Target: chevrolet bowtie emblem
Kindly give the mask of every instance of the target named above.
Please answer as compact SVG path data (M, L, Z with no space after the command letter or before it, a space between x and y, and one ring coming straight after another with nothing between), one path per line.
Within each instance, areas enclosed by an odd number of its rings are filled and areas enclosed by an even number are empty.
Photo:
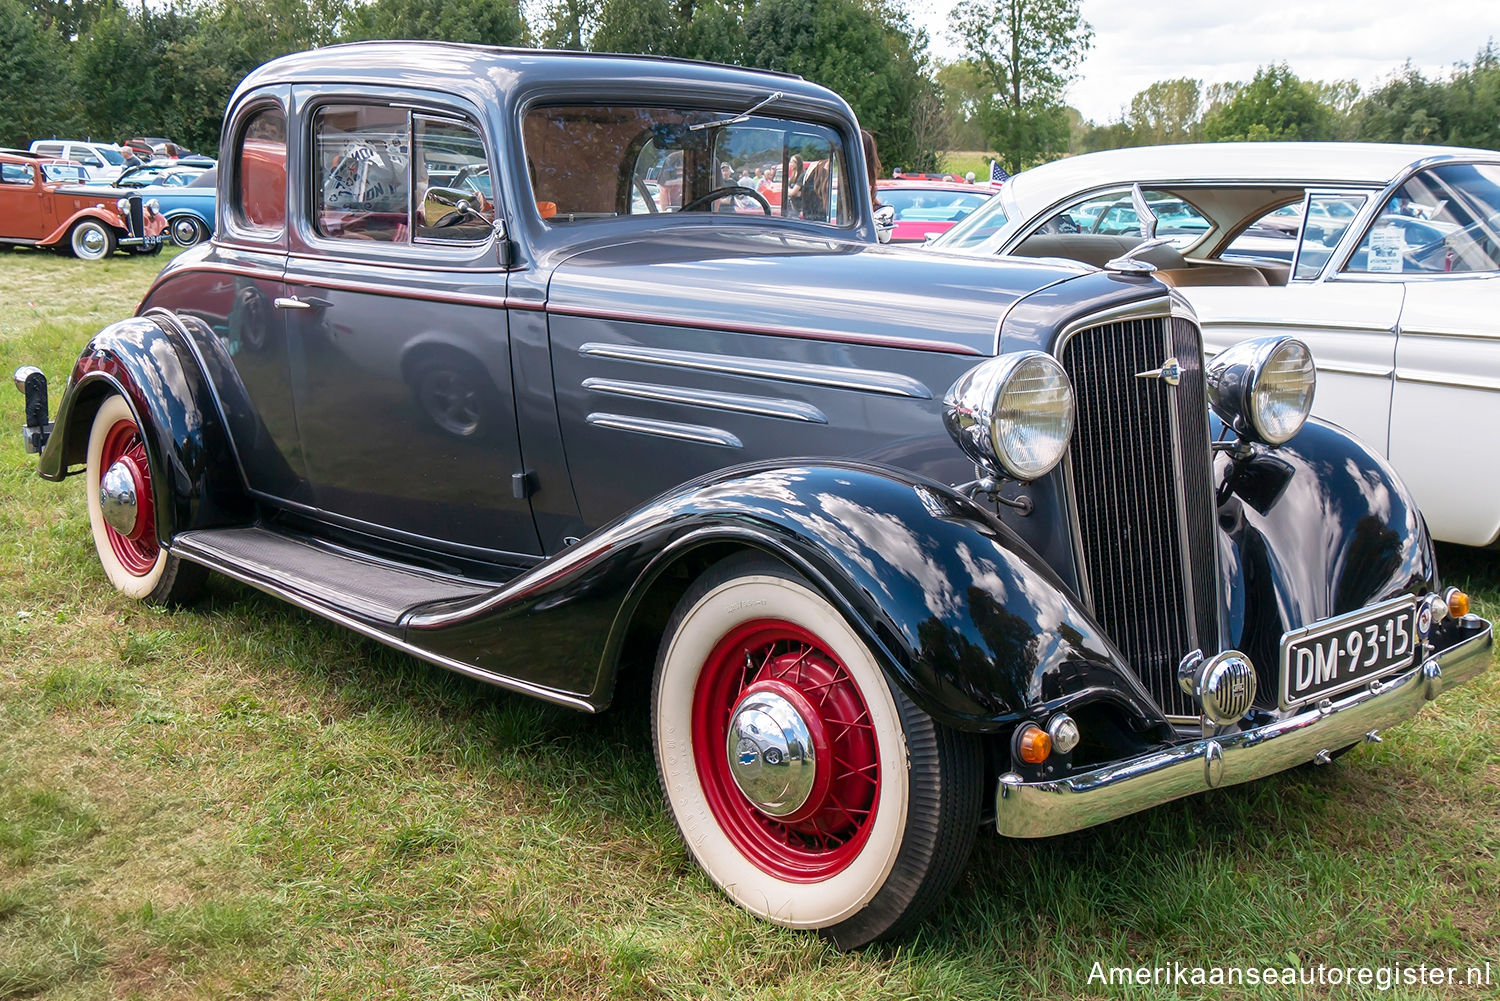
M1182 375L1182 369L1177 359L1173 357L1166 360L1160 368L1136 373L1137 378L1148 379L1160 379L1172 386L1178 385Z

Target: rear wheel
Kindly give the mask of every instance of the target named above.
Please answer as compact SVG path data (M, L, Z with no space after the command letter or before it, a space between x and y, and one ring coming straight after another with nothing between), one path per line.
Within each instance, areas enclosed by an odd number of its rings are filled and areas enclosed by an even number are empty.
M943 897L963 869L978 826L982 767L978 741L937 724L888 683L875 658L836 609L787 568L762 556L727 559L703 575L680 601L663 639L653 689L653 736L662 786L679 830L695 860L733 900L759 916L785 926L817 930L850 949L901 931Z
M155 603L178 603L192 600L200 591L207 572L198 565L185 563L161 548L158 537L150 461L138 421L123 397L111 394L97 411L90 434L86 462L87 505L92 533L100 562L111 584L129 596Z
M102 260L112 255L116 248L116 235L110 227L95 219L83 219L74 225L69 236L69 246L74 256L86 260Z

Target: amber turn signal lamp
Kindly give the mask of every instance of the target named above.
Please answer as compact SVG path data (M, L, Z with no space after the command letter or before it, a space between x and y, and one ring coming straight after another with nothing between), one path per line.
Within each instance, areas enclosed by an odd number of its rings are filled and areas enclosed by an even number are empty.
M1034 765L1043 763L1050 755L1052 746L1051 738L1046 731L1034 724L1027 724L1022 731L1017 745L1019 756L1023 762Z
M1463 617L1469 613L1470 604L1468 595L1457 588L1450 588L1446 594L1449 617Z

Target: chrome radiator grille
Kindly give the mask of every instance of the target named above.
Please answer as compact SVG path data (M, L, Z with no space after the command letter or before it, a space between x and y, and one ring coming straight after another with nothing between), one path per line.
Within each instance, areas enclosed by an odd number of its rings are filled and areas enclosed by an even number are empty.
M1213 528L1212 463L1208 433L1200 335L1195 323L1182 319L1157 317L1108 323L1080 331L1065 343L1059 359L1074 384L1078 421L1069 457L1084 576L1097 620L1113 638L1168 717L1198 717L1196 703L1177 685L1176 670L1183 657L1194 649L1217 653L1218 611ZM1180 366L1180 382L1137 376L1161 368L1172 357Z

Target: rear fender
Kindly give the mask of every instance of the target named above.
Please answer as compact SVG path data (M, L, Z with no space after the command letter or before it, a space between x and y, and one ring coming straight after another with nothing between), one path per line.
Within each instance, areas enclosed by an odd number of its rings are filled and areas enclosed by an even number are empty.
M796 569L835 606L875 653L889 677L926 712L951 726L991 733L1042 712L1100 699L1118 703L1144 730L1166 725L1159 711L1103 632L1048 568L990 512L940 484L895 468L872 464L819 460L802 464L782 460L722 470L669 491L472 606L416 615L406 622L408 643L507 677L524 677L605 707L613 695L620 654L640 610L658 585L696 554L752 549L764 551Z
M81 353L59 403L54 430L39 459L39 475L54 481L81 471L87 457L88 438L96 412L110 393L119 393L128 401L142 429L153 474L153 494L161 541L168 543L177 531L247 523L253 510L215 397L186 333L169 317L136 317L113 323L95 335Z

